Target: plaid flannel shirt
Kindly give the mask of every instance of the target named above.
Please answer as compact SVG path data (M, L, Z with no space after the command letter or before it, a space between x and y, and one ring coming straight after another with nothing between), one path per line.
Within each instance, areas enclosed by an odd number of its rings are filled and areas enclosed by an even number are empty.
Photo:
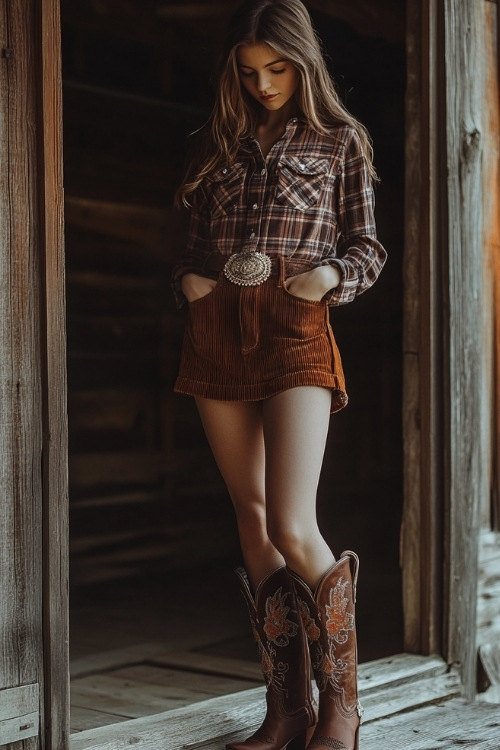
M173 286L178 306L185 302L180 283L183 275L190 272L216 279L218 274L204 269L204 259L214 251L225 256L249 249L256 249L272 257L280 255L313 262L319 266L329 264L337 266L341 274L341 283L326 298L331 306L350 302L375 282L385 262L386 252L376 238L372 183L355 129L344 124L327 136L317 133L301 119L294 118L288 122L284 136L272 147L265 160L256 139L249 138L242 145L235 163L219 168L202 183L196 192L190 212L188 244L173 272Z

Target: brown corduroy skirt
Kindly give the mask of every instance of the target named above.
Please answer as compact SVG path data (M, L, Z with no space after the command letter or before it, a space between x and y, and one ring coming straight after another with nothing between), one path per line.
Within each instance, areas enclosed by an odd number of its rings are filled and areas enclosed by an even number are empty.
M307 385L327 387L332 390L332 413L347 405L344 376L340 356L329 320L329 309L327 303L306 300L293 295L286 290L284 282L288 277L309 269L280 258L277 270L263 283L257 286L238 286L227 280L222 272L213 291L190 304L182 349L179 373L174 390L181 393L223 401L260 401L290 388Z

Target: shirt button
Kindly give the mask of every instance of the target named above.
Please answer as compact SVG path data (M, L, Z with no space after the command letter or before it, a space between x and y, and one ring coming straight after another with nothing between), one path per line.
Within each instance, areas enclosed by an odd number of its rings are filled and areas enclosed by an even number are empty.
M254 203L252 207L255 211L258 208L258 204L256 203Z
M261 175L264 176L266 174L266 170L264 167L261 171Z
M228 171L227 168L225 168L221 171L223 172L221 173L225 175L227 172Z
M306 166L304 162L299 162L299 167L302 171L304 170Z

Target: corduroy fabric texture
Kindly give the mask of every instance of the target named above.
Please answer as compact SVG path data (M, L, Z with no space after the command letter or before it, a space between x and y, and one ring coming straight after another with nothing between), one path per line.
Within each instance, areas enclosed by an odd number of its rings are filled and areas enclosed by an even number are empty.
M323 386L332 389L331 412L338 411L347 404L344 376L340 356L329 320L329 309L326 301L310 301L294 296L285 289L284 282L287 276L286 259L280 259L279 271L259 286L242 287L229 282L221 272L216 287L207 295L190 303L181 356L179 373L175 386L176 392L223 401L260 401L290 388L307 385Z

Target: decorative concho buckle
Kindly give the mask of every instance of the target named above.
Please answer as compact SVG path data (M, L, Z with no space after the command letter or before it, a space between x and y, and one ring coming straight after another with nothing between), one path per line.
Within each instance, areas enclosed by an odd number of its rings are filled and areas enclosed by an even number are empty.
M272 265L269 256L254 250L250 250L237 253L229 257L223 268L225 276L233 283L242 286L256 286L261 284L268 279L271 273Z

